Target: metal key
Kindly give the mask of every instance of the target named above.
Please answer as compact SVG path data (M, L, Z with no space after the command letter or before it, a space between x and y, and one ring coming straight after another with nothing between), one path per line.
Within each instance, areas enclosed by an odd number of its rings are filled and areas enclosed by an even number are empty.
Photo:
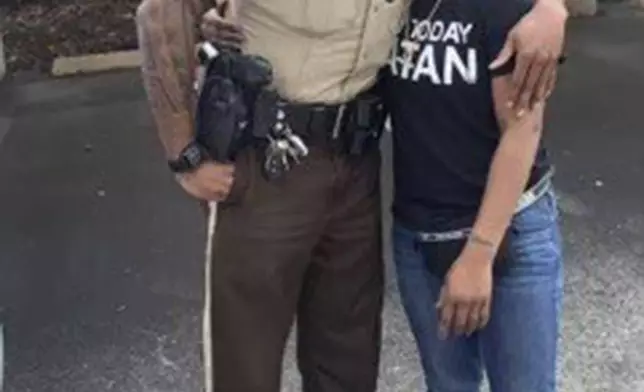
M299 157L305 157L309 154L309 150L308 148L302 139L297 135L291 132L286 135L286 136L292 148L296 150Z
M275 179L281 176L286 171L289 169L288 160L288 156L287 158L288 151L284 149L284 140L277 140L269 136L268 135L269 145L266 150L264 165L264 172L269 180Z
M290 163L288 159L288 157L290 154L290 147L289 142L285 139L279 139L276 141L276 145L282 164L286 171L290 170Z
M287 151L290 158L297 164L301 163L301 159L300 161L301 156L298 150L293 147L289 144L288 150Z
M279 131L281 136L287 139L290 145L295 152L298 158L307 156L309 152L308 148L304 142L299 136L295 134L289 126L279 122L276 126L276 131Z

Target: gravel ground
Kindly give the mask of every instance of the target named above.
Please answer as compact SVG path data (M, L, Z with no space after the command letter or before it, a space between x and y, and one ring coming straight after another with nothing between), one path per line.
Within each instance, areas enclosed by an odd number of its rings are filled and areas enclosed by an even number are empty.
M115 50L133 49L137 46L134 20L135 10L141 0L2 0L0 7L0 25L4 35L8 73L28 71L44 73L49 72L54 57L105 52Z

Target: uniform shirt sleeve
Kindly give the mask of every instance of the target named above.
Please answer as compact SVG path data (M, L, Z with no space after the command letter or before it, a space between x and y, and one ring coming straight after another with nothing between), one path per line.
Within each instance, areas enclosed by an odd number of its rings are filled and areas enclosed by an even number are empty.
M511 30L532 8L534 4L534 0L488 0L483 2L482 10L485 28L484 31L484 43L487 57L490 62L496 58L502 49L505 43L508 34ZM512 72L514 65L514 58L503 68L506 74Z

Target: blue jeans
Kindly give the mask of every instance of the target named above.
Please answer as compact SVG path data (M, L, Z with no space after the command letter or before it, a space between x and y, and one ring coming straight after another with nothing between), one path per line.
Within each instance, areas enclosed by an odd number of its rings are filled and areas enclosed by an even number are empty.
M529 207L516 215L511 225L513 239L509 253L512 260L508 273L494 279L492 310L489 325L469 337L459 337L441 340L438 333L438 313L435 307L442 284L440 279L428 272L427 266L432 260L426 260L417 249L416 241L418 234L395 223L393 231L394 254L401 297L419 350L428 391L433 392L479 392L485 369L492 392L556 392L556 363L563 285L562 249L554 191L550 190Z

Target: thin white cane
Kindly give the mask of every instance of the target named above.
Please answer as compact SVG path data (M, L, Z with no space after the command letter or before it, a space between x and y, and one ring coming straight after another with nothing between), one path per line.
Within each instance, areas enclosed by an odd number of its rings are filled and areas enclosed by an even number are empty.
M205 392L214 392L214 386L212 334L212 286L213 248L214 236L216 228L217 214L217 202L210 202L208 206L209 210L205 256L205 297L203 313L203 323L202 327L203 339L203 354L205 378Z
M205 392L214 392L214 375L212 329L212 284L213 254L214 236L216 228L217 214L217 202L209 202L208 205L209 212L208 217L206 237L204 268L204 304L202 318L202 349L204 373L204 382ZM200 92L205 76L205 67L200 66L197 71L197 75L194 88L198 94ZM207 53L212 58L217 57L216 49L214 53ZM203 49L212 51L214 47L208 46Z
M205 253L205 295L203 321L203 349L205 380L205 392L214 392L214 373L213 352L212 329L212 273L214 261L213 260L213 246L217 217L217 202L208 202L209 212L207 231L207 237ZM228 14L225 19L237 19L240 0L216 0L215 3L218 8L224 2L228 2ZM212 59L218 56L218 52L214 46L205 44L201 47L207 51L208 57ZM205 74L205 68L201 66L198 78L198 88L201 88Z

